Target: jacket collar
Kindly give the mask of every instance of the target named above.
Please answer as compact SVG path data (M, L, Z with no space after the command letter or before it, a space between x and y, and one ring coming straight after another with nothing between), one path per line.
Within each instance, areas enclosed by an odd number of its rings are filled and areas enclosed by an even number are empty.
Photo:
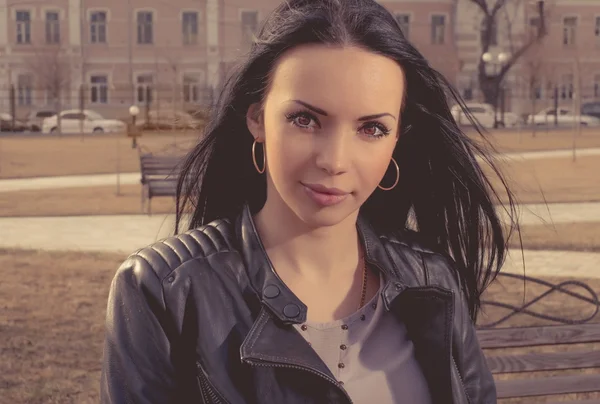
M307 317L307 307L285 284L276 273L257 232L249 205L247 203L238 219L236 229L240 241L243 245L243 255L251 285L260 297L264 305L269 308L273 315L285 324L299 324L305 322ZM385 307L389 310L391 303L402 291L411 286L416 286L416 280L411 280L396 267L375 231L365 218L359 216L357 227L365 252L365 260L380 271L386 281L383 291Z
M386 310L391 311L406 324L410 335L415 344L417 358L421 364L436 403L448 402L447 397L451 393L448 373L450 356L452 319L453 315L452 292L435 286L426 286L424 281L415 274L415 270L425 272L424 265L416 255L395 253L393 260L388 249L365 218L359 217L357 226L365 251L365 260L380 271L385 280L382 296ZM247 204L238 219L236 228L250 283L262 302L262 309L240 348L241 359L245 362L264 365L294 367L311 371L337 385L334 376L320 358L295 328L288 325L306 322L307 307L284 283L276 274L256 230L249 207ZM440 366L444 361L448 361L448 366ZM340 387L338 394L345 394Z

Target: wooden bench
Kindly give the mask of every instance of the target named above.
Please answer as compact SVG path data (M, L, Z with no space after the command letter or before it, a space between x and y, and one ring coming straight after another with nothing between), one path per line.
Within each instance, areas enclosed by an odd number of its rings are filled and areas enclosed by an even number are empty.
M147 213L151 216L151 201L153 197L167 196L174 197L176 194L176 187L179 176L178 171L179 166L184 156L180 154L154 154L149 152L143 153L140 148L140 163L142 190L142 210L143 212L147 201L148 208Z
M587 399L573 402L589 404L600 404L600 349L592 344L600 344L600 324L588 322L596 317L599 307L597 294L585 283L577 281L568 281L555 285L539 279L510 274L502 274L503 276L514 277L548 286L549 290L519 307L514 307L502 302L485 302L483 304L511 309L511 313L495 322L479 328L477 332L481 346L484 350L489 367L496 378L496 386L499 399L521 398L528 402L534 397L550 397L560 395L583 393L598 393L595 399ZM590 304L593 313L585 318L576 320L538 313L531 309L532 305L554 292L570 296ZM518 313L562 323L564 325L550 325L544 326L495 328ZM591 296L586 296L566 288L570 284L582 287ZM525 376L500 380L498 376L508 374ZM516 348L521 348L521 353L506 353ZM548 403L564 402L549 399ZM563 371L578 371L567 374ZM592 369L595 373L584 371ZM541 347L551 347L545 350Z

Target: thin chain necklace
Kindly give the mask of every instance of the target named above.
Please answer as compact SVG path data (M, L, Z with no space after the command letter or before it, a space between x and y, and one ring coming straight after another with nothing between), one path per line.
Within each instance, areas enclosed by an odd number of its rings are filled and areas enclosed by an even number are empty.
M364 257L364 253L361 253L360 260L359 260L361 265L362 265L363 276L362 283L361 296L360 303L358 309L361 309L365 304L367 292L368 277L368 273L365 260Z

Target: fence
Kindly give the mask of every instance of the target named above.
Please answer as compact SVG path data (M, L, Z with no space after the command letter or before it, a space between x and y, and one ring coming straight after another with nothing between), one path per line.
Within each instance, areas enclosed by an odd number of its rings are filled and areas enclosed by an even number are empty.
M596 83L591 85L582 86L581 91L580 100L573 86L554 85L550 84L544 87L536 88L531 88L527 85L513 84L506 84L498 93L498 110L510 111L522 116L536 113L547 108L562 108L580 113L581 105L590 102L600 102L600 83ZM467 101L474 102L483 102L484 98L482 92L475 88L459 88L460 93Z
M92 109L107 118L125 119L129 116L128 110L131 105L139 106L143 116L146 111L174 110L191 111L205 108L212 105L214 94L213 90L209 88L186 84L170 85L161 85L139 84L133 86L129 84L117 85L102 84L88 84L77 87L63 86L59 88L29 87L14 85L0 88L0 112L8 113L17 119L26 119L30 112L43 110L54 111L73 109Z

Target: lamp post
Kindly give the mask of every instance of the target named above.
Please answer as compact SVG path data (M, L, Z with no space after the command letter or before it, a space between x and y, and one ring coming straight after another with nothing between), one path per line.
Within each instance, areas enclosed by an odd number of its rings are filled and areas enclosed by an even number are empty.
M136 126L136 118L140 111L138 106L134 105L131 105L129 109L129 113L131 116L131 123L130 127L128 131L128 136L132 137L132 148L136 148L137 146L137 137L140 135L137 127Z
M510 56L508 53L502 52L496 55L489 52L485 52L482 56L482 61L487 65L493 65L493 75L496 80L498 71L498 66L502 67L508 60ZM498 87L495 92L494 109L494 128L498 128L498 119L497 115L499 92L500 90L502 93L502 111L501 122L504 126L504 107L505 95L502 80L498 81Z

